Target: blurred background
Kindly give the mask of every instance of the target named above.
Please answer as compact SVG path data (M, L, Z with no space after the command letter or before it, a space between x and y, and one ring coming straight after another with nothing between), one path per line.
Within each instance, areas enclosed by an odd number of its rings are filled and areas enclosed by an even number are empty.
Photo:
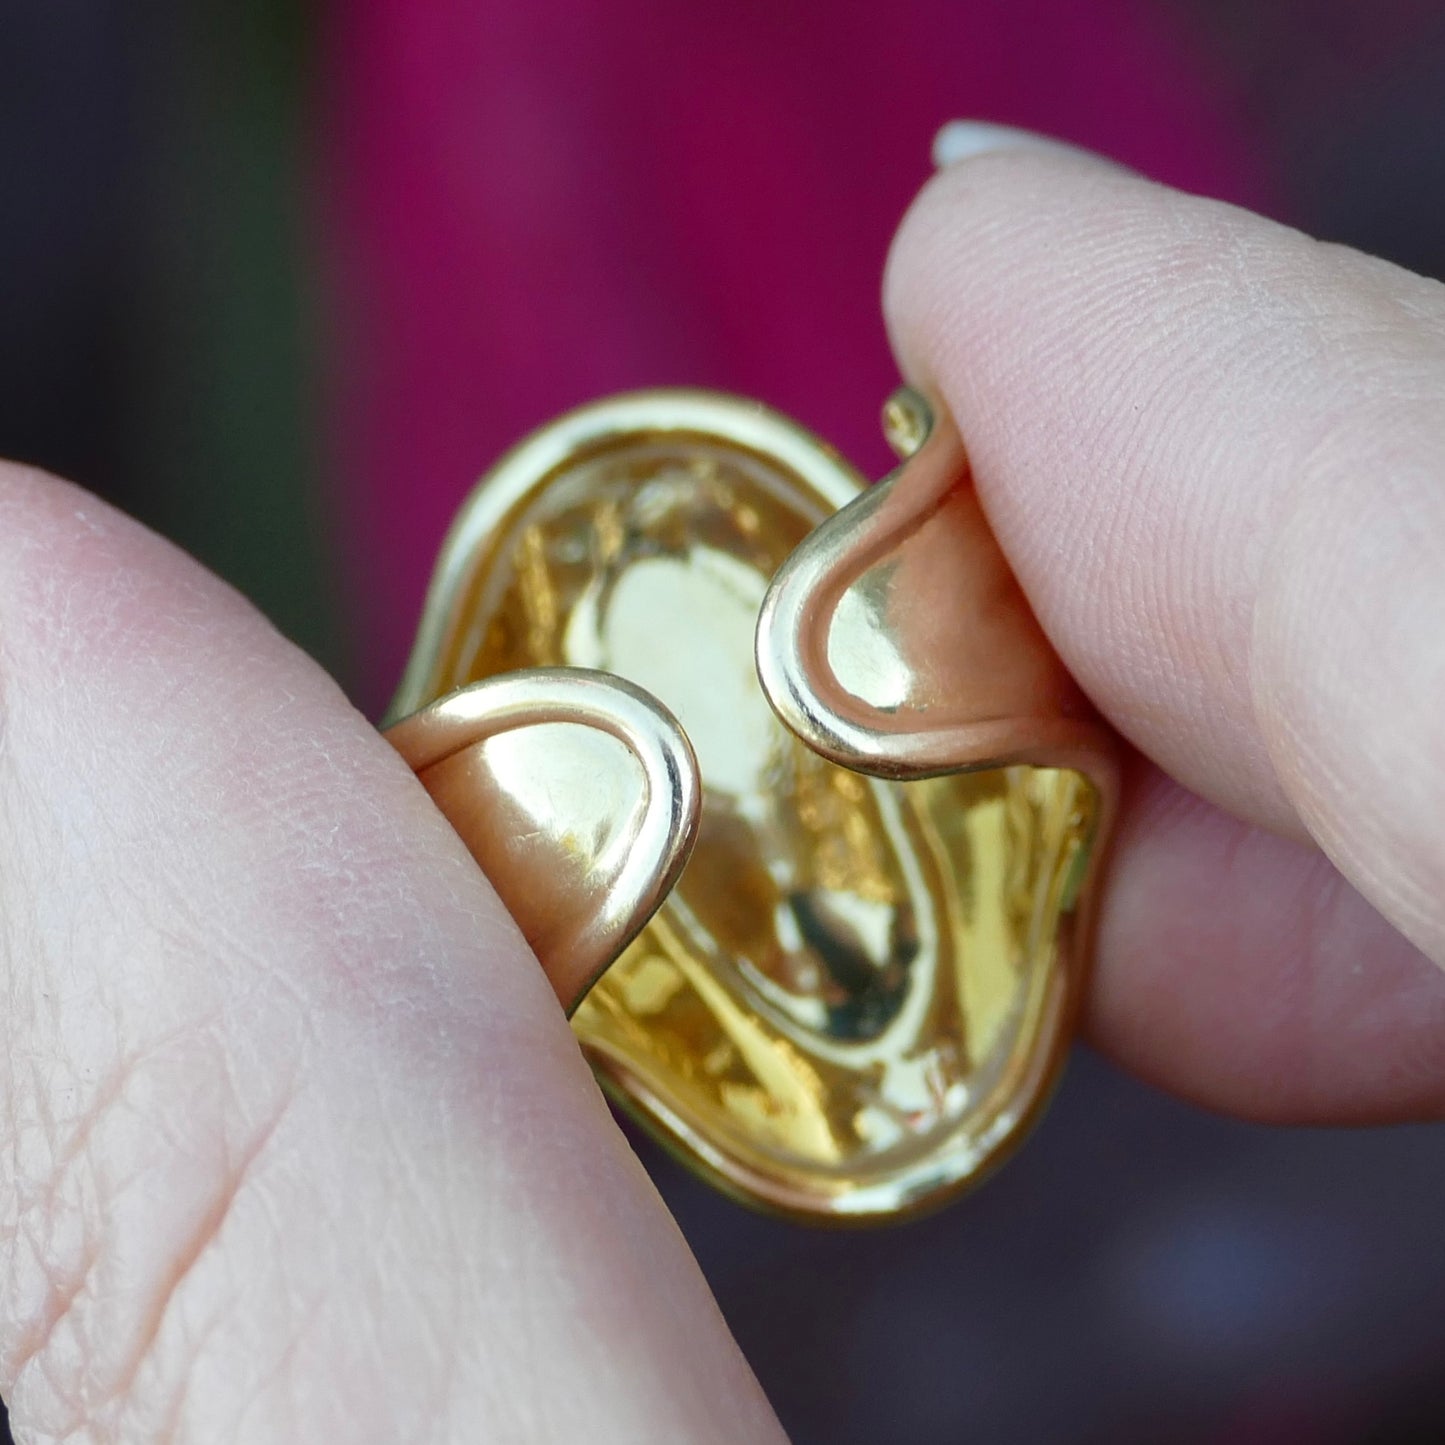
M78 479L201 556L330 668L373 716L398 674L440 533L473 477L519 434L573 403L633 385L691 382L754 394L798 416L874 472L887 466L875 416L893 376L876 304L881 263L896 220L925 176L932 131L957 115L1026 124L1105 151L1169 182L1232 200L1445 277L1445 3L1435 0L888 0L744 0L731 4L472 0L248 1L0 0L0 451ZM1445 1129L1269 1131L1210 1117L1147 1090L1081 1051L1040 1134L993 1184L939 1217L890 1234L821 1236L738 1211L641 1146L783 1421L797 1442L1329 1442L1445 1442Z

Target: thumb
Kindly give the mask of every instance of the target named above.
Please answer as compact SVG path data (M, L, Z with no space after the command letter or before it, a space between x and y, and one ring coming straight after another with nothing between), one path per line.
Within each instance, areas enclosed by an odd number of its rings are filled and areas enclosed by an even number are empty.
M0 970L7 1038L0 1071L0 1379L20 1438L277 1442L774 1438L777 1429L683 1242L603 1107L547 983L481 875L401 762L315 667L195 564L81 492L11 468L0 469Z

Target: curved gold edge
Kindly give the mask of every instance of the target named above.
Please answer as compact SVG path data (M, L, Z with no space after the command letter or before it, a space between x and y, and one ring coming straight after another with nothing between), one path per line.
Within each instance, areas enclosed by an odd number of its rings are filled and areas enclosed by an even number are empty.
M723 440L795 471L831 509L840 509L865 489L866 481L845 458L791 418L761 403L727 393L691 388L660 388L621 394L581 406L540 427L505 453L483 474L464 500L442 544L426 594L417 635L396 693L379 725L385 729L437 699L431 678L452 623L451 603L485 541L514 507L555 471L628 436L692 433Z
M1026 1102L980 1150L979 1157L959 1177L917 1193L904 1204L896 1203L896 1181L887 1175L857 1194L890 1196L890 1202L832 1207L822 1194L813 1199L778 1191L768 1176L727 1167L720 1152L706 1149L670 1110L611 1056L585 1046L583 1051L610 1103L681 1167L752 1213L800 1226L835 1231L879 1231L929 1218L973 1193L1010 1162L1043 1118L1062 1082L1082 1011L1090 975L1097 922L1096 883L1109 855L1111 817L1105 815L1106 798L1100 794L1100 814L1086 847L1088 861L1074 917L1074 955L1062 980L1057 1014L1049 1026L1056 1043L1045 1055Z
M598 903L595 922L583 943L594 961L575 996L564 1002L569 1018L597 980L651 918L678 880L695 844L701 811L701 781L692 745L674 716L651 694L615 674L580 668L538 668L517 671L475 683L449 694L393 724L383 733L417 775L476 744L512 730L543 723L569 723L594 728L622 742L642 766L646 794L643 820L633 838L627 864ZM505 903L511 888L533 886L534 880L518 878L490 879Z
M880 1230L930 1217L976 1191L1010 1161L1042 1119L1060 1085L1077 1032L1091 973L1098 922L1098 884L1109 858L1117 799L1117 768L1104 769L1107 789L1091 778L1098 802L1087 839L1080 845L1086 864L1076 889L1070 957L1062 967L1055 1013L1045 1031L1056 1041L1040 1058L1040 1067L1018 1112L1004 1117L999 1131L980 1146L978 1156L958 1177L917 1193L905 1203L884 1202L872 1207L866 1201L872 1195L894 1200L903 1168L895 1175L883 1175L855 1195L863 1205L846 1204L846 1193L834 1197L840 1208L822 1194L810 1197L779 1191L770 1176L729 1165L721 1151L708 1148L662 1101L614 1057L585 1045L583 1051L610 1103L678 1165L753 1213L798 1225L829 1230Z
M820 524L780 567L764 597L755 634L755 662L764 694L782 723L820 756L847 769L898 782L1018 765L1068 769L1085 774L1098 790L1110 816L1118 785L1117 739L1084 702L1080 713L1012 714L951 726L911 726L848 696L834 678L823 651L821 621L832 611L848 583L839 566L846 556L853 577L877 561L899 542L900 532L880 517L892 491L907 474L915 488L912 507L923 516L937 509L967 473L967 456L956 428L924 393L904 386L884 406L884 430L903 460L899 467Z
M899 543L899 532L877 520L890 491L907 472L916 489L909 499L916 515L932 514L967 470L967 457L951 421L936 424L934 403L920 392L904 387L884 407L884 430L903 464L815 530L781 566L765 596L757 627L755 657L765 696L784 725L819 755L850 770L902 782L1016 765L1073 770L1088 779L1096 798L1088 836L1081 845L1086 862L1074 894L1073 951L1048 1030L1056 1039L1017 1114L1004 1121L998 1137L982 1141L977 1161L957 1180L940 1185L904 1205L833 1209L821 1201L808 1207L769 1194L766 1180L728 1178L715 1163L645 1124L683 1162L744 1203L763 1212L830 1227L877 1226L926 1216L970 1192L1012 1156L1044 1111L1059 1082L1085 996L1095 935L1097 884L1106 862L1120 787L1119 743L1111 730L1094 716L1057 713L983 718L959 726L914 727L865 705L836 706L819 680L834 681L820 644L819 620L834 609L846 584ZM846 552L850 568L841 582L839 564ZM886 1177L868 1190L888 1190ZM625 1098L625 1090L615 1084L610 1092ZM623 1107L640 1114L630 1100Z
M1118 769L1109 730L1082 718L999 718L933 739L930 757L919 751L901 762L881 748L862 748L842 730L830 735L825 712L794 706L798 727L783 705L789 690L776 670L764 690L783 722L825 757L857 771L904 780L1017 763L1071 768L1088 776L1099 797L1075 908L1074 938L1049 1030L1058 1042L1046 1052L1018 1112L1010 1115L960 1177L923 1192L904 1204L833 1208L790 1191L784 1197L763 1178L728 1172L709 1159L663 1105L608 1056L583 1047L606 1093L621 1110L683 1166L753 1211L819 1228L881 1227L927 1216L968 1193L1005 1162L1034 1126L1057 1086L1084 994L1094 928L1093 899L1116 805ZM484 477L463 504L439 554L415 645L387 719L447 704L428 691L451 624L450 605L486 538L511 509L553 471L626 436L689 433L722 439L792 468L828 505L842 509L863 491L863 481L849 464L804 428L761 404L707 391L655 389L587 405L545 426L507 453ZM906 390L891 398L884 428L900 454L907 458L936 436L926 398ZM635 924L639 931L671 889L690 852L691 837ZM782 578L794 572L794 554L769 592L763 608L776 631ZM519 676L578 669L537 669L483 681L462 692L493 688ZM656 699L611 674L592 674L612 686L622 685L656 708ZM961 748L970 758L962 767L948 761ZM874 1196L888 1190L886 1179L862 1192ZM897 471L871 491L887 487Z
M979 1161L955 1179L919 1193L903 1204L833 1208L795 1194L780 1194L766 1175L730 1171L697 1147L691 1135L669 1109L636 1082L609 1057L585 1046L583 1051L610 1103L682 1168L755 1214L797 1225L836 1231L882 1230L928 1218L973 1193L1013 1158L1046 1112L1061 1083L1070 1051L1066 1046L1052 1049L1030 1101L981 1152ZM1070 981L1057 1025L1058 1038L1069 1040L1076 1030L1086 979L1082 976ZM885 1178L865 1192L886 1194L891 1186Z

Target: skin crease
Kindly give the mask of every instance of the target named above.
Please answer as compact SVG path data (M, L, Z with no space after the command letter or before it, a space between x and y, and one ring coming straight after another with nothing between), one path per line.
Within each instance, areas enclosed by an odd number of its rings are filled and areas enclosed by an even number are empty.
M14 467L0 471L0 977L8 1037L0 1077L0 1381L19 1441L767 1440L779 1432L678 1234L602 1106L545 980L491 891L407 770L320 672L199 566L81 492ZM1065 155L1015 151L973 158L930 183L905 223L888 268L888 316L905 369L942 391L969 441L982 498L1047 630L1096 702L1137 746L1101 921L1092 1032L1116 1058L1205 1104L1278 1119L1388 1119L1440 1113L1445 1096L1445 998L1439 880L1445 848L1440 707L1444 346L1440 288L1252 218Z

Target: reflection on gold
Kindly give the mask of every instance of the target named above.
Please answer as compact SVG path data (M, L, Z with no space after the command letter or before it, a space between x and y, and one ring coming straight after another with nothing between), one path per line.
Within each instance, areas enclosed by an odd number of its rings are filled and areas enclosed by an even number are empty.
M468 556L425 689L430 698L494 674L551 663L617 671L654 694L676 714L697 752L705 792L697 849L667 903L575 1011L573 1027L600 1075L620 1100L686 1159L749 1200L808 1217L886 1218L942 1198L994 1153L1036 1107L1057 1062L1075 991L1069 882L1096 821L1097 798L1079 773L1025 766L903 784L868 778L825 761L781 727L761 694L753 661L753 632L768 579L801 539L838 503L784 463L715 434L622 432L536 477ZM886 684L889 658L862 660ZM846 490L852 473L828 455Z

